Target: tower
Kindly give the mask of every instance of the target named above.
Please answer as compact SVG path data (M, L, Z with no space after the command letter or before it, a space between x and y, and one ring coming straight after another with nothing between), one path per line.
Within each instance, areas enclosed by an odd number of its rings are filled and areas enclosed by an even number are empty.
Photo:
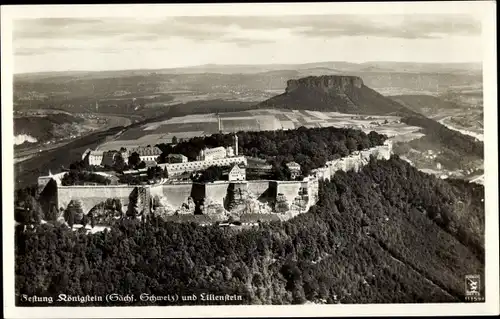
M236 133L234 133L234 148L235 156L238 156L238 137Z
M217 114L218 124L218 132L221 133L222 133L222 124L221 119L219 114Z

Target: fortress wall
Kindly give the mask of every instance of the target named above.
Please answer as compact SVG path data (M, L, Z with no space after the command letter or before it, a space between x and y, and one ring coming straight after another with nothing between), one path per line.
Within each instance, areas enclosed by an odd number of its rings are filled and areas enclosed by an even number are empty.
M384 145L382 146L378 146L377 149L377 155L376 153L377 159L382 159L389 160L392 152L390 145Z
M248 181L247 185L248 189L248 192L254 196L258 199L269 194L270 186L270 182L266 180L255 180L253 181Z
M240 193L240 190L242 193L247 192L248 188L248 187L246 182L231 182L230 184L229 182L228 188L232 188L236 194Z
M163 185L155 185L150 188L150 193L152 197L157 196L163 196Z
M227 195L228 188L229 184L229 182L216 182L214 183L210 183L205 185L205 199L206 201L210 200L213 203L224 205L224 199Z
M361 162L361 158L359 154L357 155L351 155L346 158L346 171L352 170L357 171L358 171Z
M230 187L239 192L238 190L247 191L257 198L268 197L275 200L277 193L282 193L290 204L298 195L300 188L307 186L310 200L309 205L314 205L318 193L319 179L328 178L334 175L337 170L343 170L347 171L351 169L358 170L363 166L372 154L379 159L389 159L392 153L392 145L387 143L338 160L329 161L329 167L317 168L317 177L311 176L307 182L293 181L271 181L267 180L249 181L241 183L217 182L204 185L200 184L186 183L157 185L148 187L147 194L151 196L161 196L176 210L191 197L195 200L206 198L222 205ZM117 198L121 200L123 208L126 209L129 201L129 196L136 186L130 185L65 186L57 185L57 207L65 209L72 199L81 201L84 213L88 213L94 206L110 198ZM40 189L44 187L52 179L42 175L38 181Z
M136 186L122 185L104 185L100 186L58 186L58 197L57 204L58 208L62 208L65 209L71 200L81 200L83 212L86 214L96 205L110 198L119 198L124 209L127 207L129 200L129 196L135 187Z
M288 203L292 203L294 199L298 196L300 187L301 187L301 182L299 181L278 181L277 184L277 190L276 190L278 194L280 193L284 195Z
M46 186L50 181L53 178L49 177L39 177L38 180L38 193L40 193L44 190Z
M180 208L183 203L187 203L189 198L191 196L193 185L192 183L185 183L187 184L165 185L161 185L162 190L161 194L155 193L159 195L164 197L171 206L175 209Z

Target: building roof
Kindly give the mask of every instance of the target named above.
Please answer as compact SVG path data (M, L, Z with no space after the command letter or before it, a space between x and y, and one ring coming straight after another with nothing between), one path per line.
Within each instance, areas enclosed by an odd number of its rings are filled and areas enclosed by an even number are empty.
M286 166L290 169L299 169L300 171L300 167L301 168L299 164L295 162L290 162L286 163Z
M151 147L145 147L139 146L141 147L134 148L130 150L130 153L134 153L135 152L139 154L139 156L158 156L162 154L162 152L159 148L155 146Z
M213 153L222 152L226 152L226 148L222 146L218 147L212 148L208 148L204 149L205 156L206 155Z
M238 164L236 164L231 168L230 173L238 173L243 172L245 171L245 167Z
M172 154L168 154L167 157L168 158L188 158L185 155L177 153L170 153Z

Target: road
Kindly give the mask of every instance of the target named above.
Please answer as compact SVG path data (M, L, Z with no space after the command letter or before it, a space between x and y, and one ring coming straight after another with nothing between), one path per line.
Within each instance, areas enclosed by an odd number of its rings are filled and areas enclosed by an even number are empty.
M456 127L449 124L449 121L452 116L447 116L439 120L438 121L438 122L450 129L453 130L457 131L463 134L471 136L481 141L485 140L483 134L479 134L471 131L461 129Z
M484 135L473 132L470 131L457 128L449 124L448 120L452 117L451 116L447 116L437 121L440 123L450 129L453 130L457 131L465 135L468 135L473 137L479 140L480 141L484 141ZM471 183L484 184L484 174L476 176L468 180Z

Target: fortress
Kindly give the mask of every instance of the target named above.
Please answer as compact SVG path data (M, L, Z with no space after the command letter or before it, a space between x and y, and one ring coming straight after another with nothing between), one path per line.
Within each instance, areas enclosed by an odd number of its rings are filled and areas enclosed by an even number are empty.
M286 181L266 180L244 181L218 181L204 184L191 182L181 182L169 184L159 184L135 186L131 185L83 186L62 186L60 182L61 174L39 178L39 188L43 188L52 179L56 180L56 193L53 200L59 210L64 210L72 200L80 200L83 213L87 214L95 207L112 198L119 199L122 204L123 213L125 213L132 194L141 194L141 199L138 205L139 214L159 214L167 219L171 216L182 215L186 217L202 214L208 216L213 221L226 219L230 216L238 218L251 215L260 220L268 220L271 216L275 219L288 219L306 211L318 201L319 180L330 180L337 171L357 171L369 162L371 156L380 159L389 159L392 153L392 144L389 140L383 144L366 150L355 152L346 157L327 162L325 166L314 170L302 181ZM215 161L224 159L211 159ZM172 165L187 164L181 163Z

